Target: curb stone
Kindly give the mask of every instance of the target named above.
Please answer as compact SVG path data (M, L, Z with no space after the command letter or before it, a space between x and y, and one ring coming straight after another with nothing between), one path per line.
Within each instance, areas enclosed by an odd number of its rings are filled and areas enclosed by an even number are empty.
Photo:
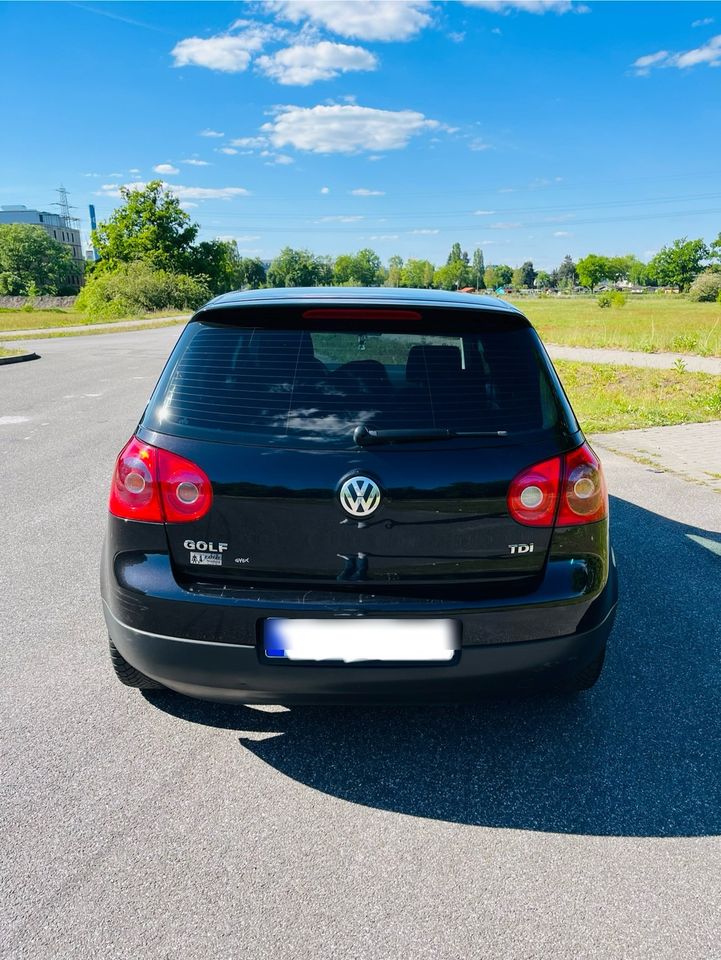
M34 352L26 353L15 356L0 358L0 365L6 365L40 359L40 355Z

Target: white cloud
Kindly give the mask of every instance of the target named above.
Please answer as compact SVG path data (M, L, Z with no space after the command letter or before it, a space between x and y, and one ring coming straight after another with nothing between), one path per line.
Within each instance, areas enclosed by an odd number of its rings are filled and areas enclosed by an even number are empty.
M233 147L252 148L262 148L268 146L268 139L265 137L243 137L241 138L237 138L230 141Z
M180 163L191 166L202 167L210 165L211 164L207 161L199 159L192 158L188 159L180 160Z
M209 138L221 138L225 136L224 132L214 131L216 130L206 128L198 134L201 136Z
M187 201L219 199L227 200L250 195L250 191L241 187L224 187L214 188L194 187L163 182L163 186L187 205ZM135 191L144 189L148 185L144 182L134 181L123 185L115 184L103 184L97 195L113 197L120 197L120 186Z
M569 12L580 13L590 12L588 6L582 3L575 3L570 0L461 0L465 6L476 7L486 9L492 12L507 14L514 10L540 15L550 12L558 14L564 14Z
M278 51L269 56L262 56L257 61L257 67L262 73L284 85L306 86L320 80L326 80L351 71L371 71L377 68L378 62L375 55L361 47L326 41L322 41L314 45L294 45Z
M481 209L474 211L474 216L489 216L494 214L496 212L493 210L486 210Z
M375 196L384 196L386 191L367 189L369 188L357 188L350 191L350 194L354 196L364 197Z
M486 143L480 138L473 138L469 144L469 148L471 151L478 152L484 151L490 149L490 145Z
M706 64L711 67L721 67L721 33L711 38L704 44L692 49L680 52L671 52L663 50L637 58L632 65L638 75L645 76L649 74L652 68L670 68L685 69L702 64Z
M320 189L320 193L323 195L326 195L330 193L330 188L326 186L325 186Z
M280 154L267 150L260 151L260 156L266 159L266 165L290 165L295 162L294 158L284 154Z
M699 19L692 22L691 26L694 28L710 25L714 23L715 19L712 17L707 17L705 18Z
M180 172L178 168L169 163L160 163L153 167L154 172L164 175L174 175Z
M439 234L440 230L439 229L424 228L420 229L415 229L408 232L412 235L435 235Z
M296 23L306 20L341 36L366 40L387 41L400 41L409 39L431 23L431 0L406 0L402 2L388 2L384 0L317 0L267 0L265 9L284 20Z
M367 237L371 241L376 241L399 240L399 234L383 234L381 235L374 235Z
M457 31L459 32L449 32L448 37L452 42L457 43L462 43L466 36L465 32Z
M519 222L498 222L490 225L490 229L505 230L510 230L519 228L523 225Z
M134 174L138 174L140 173L140 169L138 168L130 168L129 171L129 173Z
M357 215L335 215L331 216L324 216L313 222L320 223L333 222L348 223L361 221L365 219L363 216Z
M232 147L228 147L224 147L218 148L217 152L227 155L238 155L238 150Z
M342 153L349 154L364 151L401 149L406 146L410 138L427 130L441 127L437 121L427 119L423 114L410 110L392 111L349 105L318 105L311 108L292 106L281 107L273 121L264 124L262 128L276 147L292 146L297 149L317 153Z
M553 236L558 238L569 237L573 236L572 232L560 230L553 232Z
M217 35L206 38L192 37L181 40L171 51L175 67L197 66L221 72L235 73L246 70L254 54L260 51L270 40L279 38L278 31L269 25L244 21L237 21L233 28L242 27L241 32Z

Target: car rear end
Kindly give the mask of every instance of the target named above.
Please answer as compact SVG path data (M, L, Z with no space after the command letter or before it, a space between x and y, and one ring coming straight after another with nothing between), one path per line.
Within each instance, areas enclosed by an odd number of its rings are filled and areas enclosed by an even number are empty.
M244 702L303 702L464 698L505 685L512 688L550 681L570 688L588 686L598 673L615 610L616 584L609 539L607 495L599 462L585 442L550 361L525 317L503 304L456 296L329 290L238 295L211 303L193 318L178 341L135 433L117 460L101 576L105 612L113 648L139 677L197 697Z

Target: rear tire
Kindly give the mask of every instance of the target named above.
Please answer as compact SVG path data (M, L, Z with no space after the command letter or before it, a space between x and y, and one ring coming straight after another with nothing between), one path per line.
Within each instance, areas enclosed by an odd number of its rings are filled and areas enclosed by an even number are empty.
M584 691L593 687L600 677L604 663L606 651L606 643L603 647L598 656L576 674L556 684L555 688L557 692L570 694Z
M140 689L164 689L163 685L157 681L148 677L130 665L123 657L109 638L109 646L111 663L116 676L124 686Z

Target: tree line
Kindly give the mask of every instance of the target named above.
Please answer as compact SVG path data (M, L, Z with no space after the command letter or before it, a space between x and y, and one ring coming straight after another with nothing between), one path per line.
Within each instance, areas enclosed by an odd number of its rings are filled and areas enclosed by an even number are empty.
M470 254L454 242L444 263L437 265L427 259L392 257L384 265L376 252L367 248L333 257L317 255L306 249L285 248L267 265L258 258L240 256L235 241L219 239L198 242L199 225L193 222L176 197L157 180L138 190L121 188L122 204L93 232L92 241L100 260L88 266L86 282L77 305L91 313L112 316L139 309L192 308L220 293L243 288L338 285L491 290L594 290L601 284L626 280L642 286L672 286L684 291L704 272L721 273L721 233L709 246L701 239L678 239L658 252L647 264L633 255L610 257L592 253L575 262L569 255L552 271L536 270L530 259L515 268L507 264L486 264L480 247ZM0 294L61 293L69 259L68 247L53 240L38 226L0 226Z

